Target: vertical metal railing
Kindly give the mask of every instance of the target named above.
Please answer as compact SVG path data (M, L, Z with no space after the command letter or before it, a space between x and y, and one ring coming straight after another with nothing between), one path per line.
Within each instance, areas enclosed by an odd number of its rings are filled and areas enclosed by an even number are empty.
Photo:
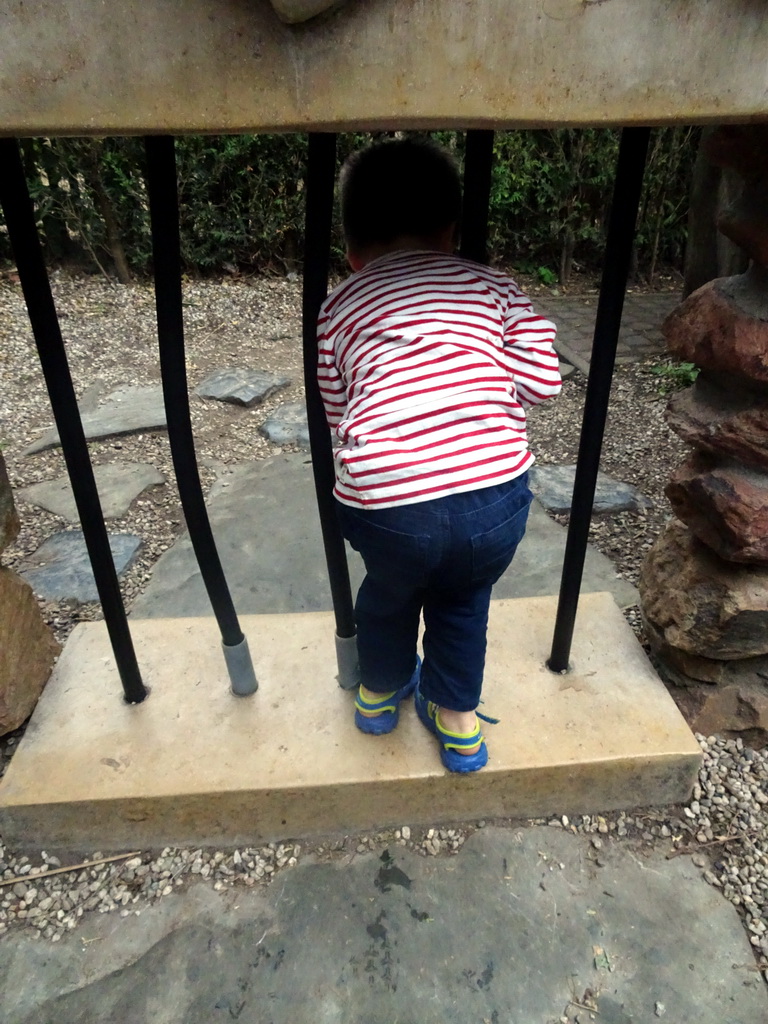
M490 130L481 130L475 129L466 131L463 185L463 197L460 251L461 256L479 263L487 263L488 217L492 175L494 132Z
M314 481L335 619L337 664L339 685L347 689L357 686L358 676L355 622L346 550L336 514L333 492L335 481L331 438L317 381L317 321L320 307L327 294L336 161L336 135L328 133L309 133L306 185L306 208L302 314L304 374L308 424Z
M100 502L64 345L36 226L34 211L29 194L17 140L0 138L0 199L42 369L96 584L126 701L133 704L143 701L148 692L142 681L120 591Z
M649 128L637 127L622 130L594 335L569 524L555 627L548 667L555 672L566 672L568 665L582 578L619 333L650 132Z
M171 136L146 137L147 181L150 209L161 374L172 458L181 501L191 541L222 638L222 644L233 693L242 696L256 692L257 683L246 639L241 629L221 563L208 516L197 464L190 414L184 342L177 180L174 141Z

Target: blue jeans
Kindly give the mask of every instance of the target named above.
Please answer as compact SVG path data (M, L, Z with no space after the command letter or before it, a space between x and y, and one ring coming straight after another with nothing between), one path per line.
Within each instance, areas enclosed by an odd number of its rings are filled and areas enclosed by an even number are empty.
M336 502L343 534L362 556L367 572L358 592L355 608L361 679L368 690L383 693L399 689L409 681L416 661L420 616L423 611L425 630L423 640L424 658L421 676L421 693L439 706L456 711L473 711L479 703L485 662L487 621L492 587L509 565L524 533L531 499L526 473L511 481L491 487L404 506L384 509L359 509Z

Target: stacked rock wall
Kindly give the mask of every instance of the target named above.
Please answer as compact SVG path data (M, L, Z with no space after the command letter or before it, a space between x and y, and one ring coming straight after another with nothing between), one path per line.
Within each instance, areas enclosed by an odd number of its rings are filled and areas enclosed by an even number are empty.
M678 521L670 522L649 553L640 578L641 603L649 640L668 679L689 687L687 704L697 731L741 734L754 746L768 744L768 125L721 128L707 140L711 160L739 172L744 188L718 217L718 228L746 251L752 263L745 274L713 281L691 294L668 318L663 329L670 353L701 368L694 386L672 398L667 411L667 424L694 448L691 455L673 474L666 492Z
M18 728L30 715L51 672L59 647L42 618L36 599L29 585L11 570L0 565L0 735ZM18 535L20 526L3 458L0 453L0 556Z

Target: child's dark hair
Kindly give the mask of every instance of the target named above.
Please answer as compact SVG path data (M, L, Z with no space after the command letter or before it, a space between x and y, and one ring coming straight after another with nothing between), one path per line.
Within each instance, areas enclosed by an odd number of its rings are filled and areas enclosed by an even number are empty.
M359 248L374 244L387 244L403 236L431 239L459 219L462 201L459 172L449 153L431 141L424 139L406 139L376 143L349 156L341 172L341 202L344 233L348 244Z

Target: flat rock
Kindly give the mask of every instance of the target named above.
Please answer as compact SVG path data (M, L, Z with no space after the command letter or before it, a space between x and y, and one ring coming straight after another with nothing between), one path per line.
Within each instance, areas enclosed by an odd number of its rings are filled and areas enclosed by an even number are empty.
M570 511L576 469L575 465L537 465L531 469L529 478L531 489L543 506L550 511L557 513L566 513ZM593 510L593 515L607 515L630 510L636 510L650 507L651 502L634 487L616 480L608 475L601 472L598 477Z
M607 844L598 863L588 837L551 827L477 830L455 856L426 857L402 846L327 862L302 862L267 889L238 887L229 894L215 892L209 883L193 883L125 918L95 913L89 917L86 944L78 931L53 944L31 937L28 929L11 929L0 946L0 973L4 979L4 1024L105 1021L204 1024L237 1019L243 1024L394 1024L536 1024L563 1019L621 1024L655 1023L654 1006L663 1004L669 1024L758 1024L768 1018L768 998L739 914L687 856L667 859L665 849L639 853L629 844ZM589 988L597 1012L575 1008ZM468 906L482 926L467 927Z
M670 428L687 442L714 453L730 457L757 468L768 469L768 399L747 389L721 385L703 373L698 377L694 386L678 393L670 399L666 413L666 421Z
M735 375L749 381L768 384L768 291L764 277L767 272L748 271L745 275L713 281L694 292L665 319L662 330L670 352L679 359L692 362L711 371Z
M94 473L104 518L116 518L125 514L134 500L147 489L165 483L165 476L148 463L110 463L94 466ZM68 475L29 486L19 491L19 497L71 522L80 521Z
M309 455L292 454L240 465L220 476L210 494L209 513L220 556L238 612L248 614L331 610L332 606L312 478ZM533 503L525 536L511 566L494 588L496 598L527 597L556 594L559 589L567 530L550 518L537 501ZM210 615L210 606L187 532L157 561L149 586L135 600L131 615L150 618ZM637 590L618 575L609 560L590 545L586 553L583 592L610 591L621 608L637 604ZM361 583L364 571L359 556L349 548L348 557L353 590Z
M768 743L768 686L765 682L755 681L721 686L713 686L706 683L687 685L685 692L686 719L693 731L708 736L716 734L732 738L741 738L746 745L755 749L763 749ZM680 681L672 678L673 683Z
M722 560L680 523L672 521L666 526L651 549L642 567L639 588L643 614L667 645L690 653L716 659L735 659L768 655L768 568L761 566L744 566Z
M673 474L666 488L666 494L676 515L705 543L725 560L742 563L768 563L768 474L704 453L693 453Z
M2 452L0 452L0 553L8 547L18 535L20 527L20 522L15 507L14 500Z
M290 378L280 375L258 370L229 368L215 371L198 386L195 393L204 398L209 398L249 407L259 404L276 391L291 384Z
M167 423L161 385L148 386L130 385L113 392L96 408L81 405L81 416L86 438L90 440L167 428ZM24 451L24 455L31 455L60 445L58 431L54 428L43 435Z
M709 658L670 646L647 620L643 624L652 652L670 669L676 674L674 681L680 685L690 685L695 682L702 682L721 686L745 684L749 686L756 684L768 685L768 655L728 660Z
M261 434L273 443L280 445L294 445L305 448L309 448L309 435L306 406L303 402L282 403L265 422L260 429Z
M20 573L29 583L37 595L46 600L74 600L82 603L99 600L98 595L82 531L71 531L54 534L43 543L27 561ZM129 567L141 546L141 537L129 534L115 534L108 538L118 577Z
M13 571L0 567L0 736L17 728L30 716L48 678L60 648L42 617L31 587Z

